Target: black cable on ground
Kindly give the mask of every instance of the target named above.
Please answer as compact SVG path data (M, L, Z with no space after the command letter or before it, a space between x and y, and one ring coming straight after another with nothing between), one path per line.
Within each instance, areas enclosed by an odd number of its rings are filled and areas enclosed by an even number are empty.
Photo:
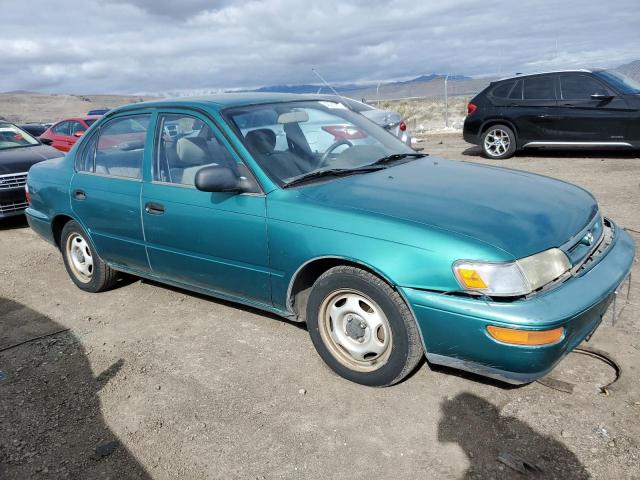
M0 353L31 342L44 338L50 337L70 330L70 328L66 328L54 332L42 335L23 341L6 347L0 348Z

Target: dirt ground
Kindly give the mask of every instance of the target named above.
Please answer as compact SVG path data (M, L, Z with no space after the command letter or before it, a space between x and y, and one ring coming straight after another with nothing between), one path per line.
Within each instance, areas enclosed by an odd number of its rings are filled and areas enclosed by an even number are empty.
M597 359L571 353L552 374L576 385L571 395L535 383L517 388L423 363L416 373L398 386L378 390L349 383L330 372L315 353L305 328L264 313L145 281L126 279L118 289L95 295L79 291L68 278L57 250L37 237L21 219L0 222L0 478L113 478L196 479L347 478L525 478L535 473L521 474L496 459L501 453L516 455L541 468L540 478L640 479L640 268L635 264L631 300L613 328L609 313L588 346L611 353L622 367L622 378L607 396L597 388L613 379L613 371ZM591 152L550 153L541 151L498 163L502 165L558 177L585 187L597 196L603 211L640 240L640 164L638 154ZM431 135L420 144L428 153L473 162L486 162L457 135ZM6 350L12 344L64 329L69 330Z

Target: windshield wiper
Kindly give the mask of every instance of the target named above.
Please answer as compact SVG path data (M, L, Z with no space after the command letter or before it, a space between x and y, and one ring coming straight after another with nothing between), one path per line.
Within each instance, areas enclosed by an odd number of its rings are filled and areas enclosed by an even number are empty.
M379 159L367 166L373 166L382 165L407 158L419 158L423 157L428 156L428 154L422 153L396 153L398 154L393 154Z
M306 173L293 178L284 184L282 188L286 188L313 180L326 177L336 177L371 172L384 169L385 167L381 165L366 165L366 166L355 168L337 168L318 170Z

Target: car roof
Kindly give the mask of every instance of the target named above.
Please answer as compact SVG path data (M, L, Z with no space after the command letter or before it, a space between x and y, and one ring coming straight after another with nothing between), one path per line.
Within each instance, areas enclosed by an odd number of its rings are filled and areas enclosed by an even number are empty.
M553 74L560 73L592 73L592 70L584 69L566 69L564 70L557 70L537 72L522 74L524 73L518 73L514 75L501 78L496 81L500 81L516 79L533 76Z
M108 112L105 116L110 116L114 113L150 107L200 107L205 106L216 110L220 110L231 107L295 101L316 100L327 100L326 96L320 95L281 93L243 92L241 93L227 93L204 96L171 98L167 99L131 104L116 108Z

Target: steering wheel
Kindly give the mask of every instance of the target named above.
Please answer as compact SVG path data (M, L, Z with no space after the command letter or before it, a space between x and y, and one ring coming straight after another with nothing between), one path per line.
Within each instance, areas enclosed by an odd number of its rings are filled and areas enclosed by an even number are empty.
M329 156L334 150L340 146L344 145L348 145L349 147L353 147L353 143L345 138L340 140L336 141L326 149L321 158L319 162L319 166L322 167L327 166Z

